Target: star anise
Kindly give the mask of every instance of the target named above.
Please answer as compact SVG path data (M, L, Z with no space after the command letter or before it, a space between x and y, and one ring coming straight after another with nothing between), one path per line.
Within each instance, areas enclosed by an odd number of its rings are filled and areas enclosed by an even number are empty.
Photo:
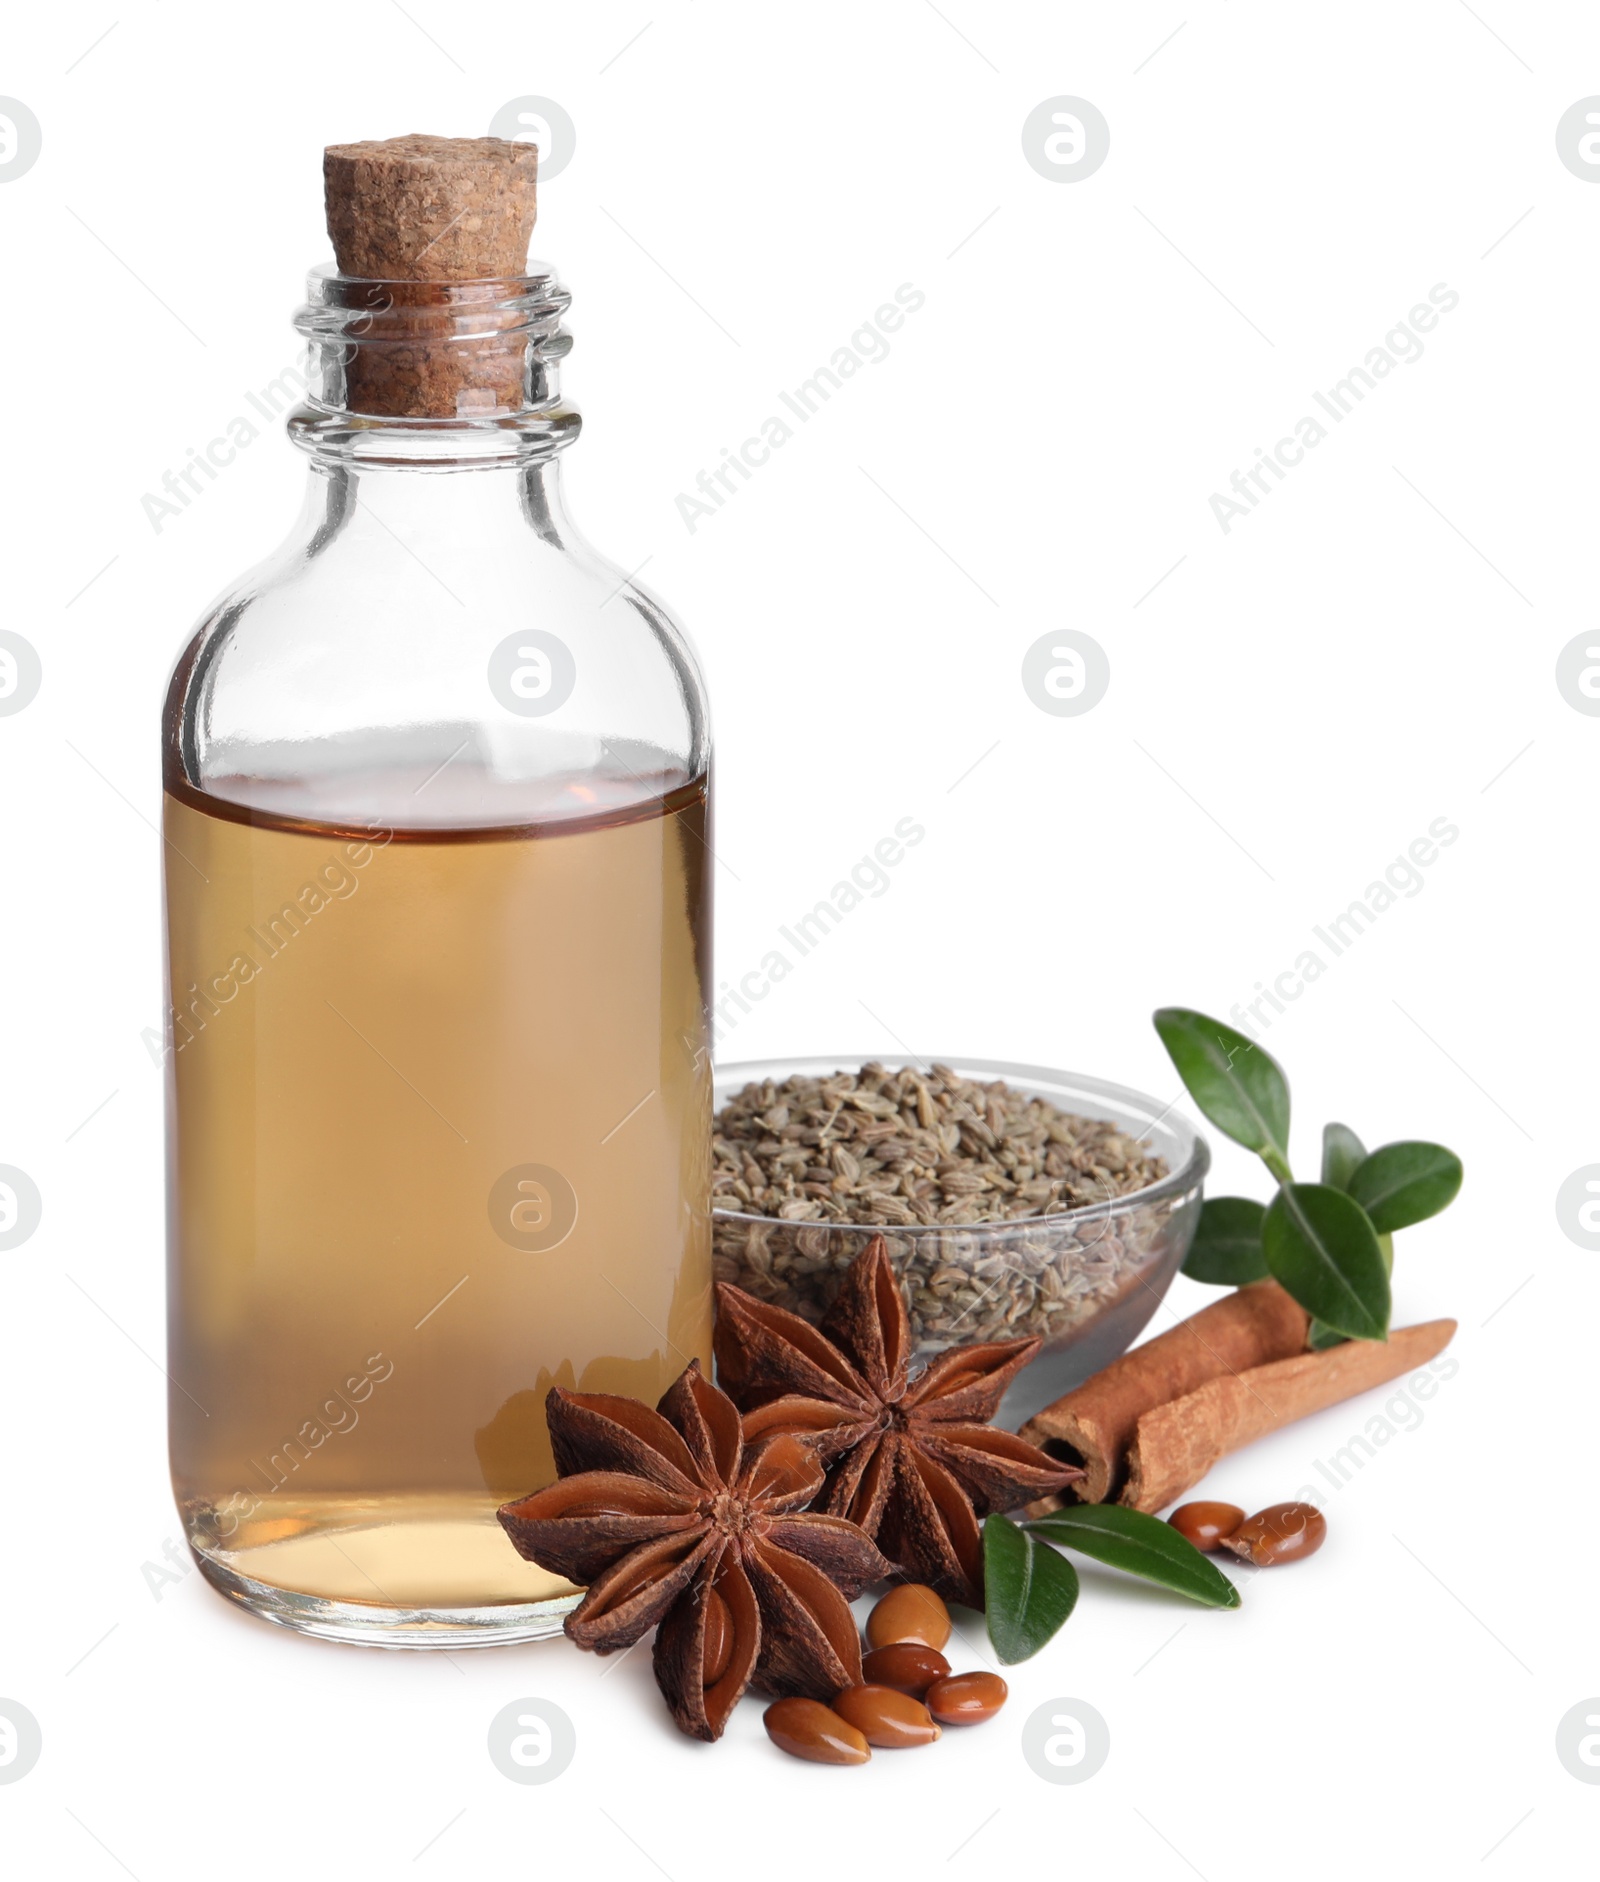
M967 1605L982 1607L981 1516L1027 1502L1084 1475L991 1423L1005 1389L1042 1344L1037 1337L949 1348L916 1374L909 1369L909 1317L882 1236L876 1236L851 1266L820 1329L727 1283L719 1284L715 1345L719 1379L744 1412L747 1438L789 1434L808 1439L830 1471L821 1509L854 1521L914 1578Z
M893 1571L860 1527L836 1515L807 1512L824 1483L824 1469L811 1444L782 1432L749 1443L736 1406L691 1363L654 1409L627 1397L550 1389L545 1406L559 1481L497 1512L519 1554L588 1588L564 1629L578 1646L605 1654L629 1647L659 1623L653 1658L657 1681L681 1730L714 1741L748 1684L778 1696L829 1697L862 1678L859 1635L846 1601Z

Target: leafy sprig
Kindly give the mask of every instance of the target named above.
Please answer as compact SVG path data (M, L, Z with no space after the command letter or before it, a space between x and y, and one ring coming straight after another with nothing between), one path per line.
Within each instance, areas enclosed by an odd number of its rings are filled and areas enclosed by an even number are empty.
M1386 1340L1391 1308L1392 1235L1448 1207L1462 1184L1460 1159L1440 1145L1415 1141L1394 1142L1369 1153L1353 1130L1335 1122L1324 1128L1319 1182L1296 1181L1289 1160L1290 1093L1283 1070L1265 1049L1219 1020L1188 1009L1163 1007L1154 1014L1155 1027L1196 1105L1223 1133L1259 1155L1279 1186L1269 1205L1232 1197L1206 1199L1183 1272L1207 1284L1240 1286L1272 1275L1313 1316L1309 1344L1319 1350L1348 1338Z
M1239 1591L1201 1551L1167 1523L1133 1509L1110 1505L1078 1505L1020 1524L998 1513L986 1518L983 1529L985 1608L988 1631L1001 1663L1010 1665L1031 1657L1060 1629L1075 1608L1080 1582L1073 1564L1057 1550L1066 1548L1154 1583L1209 1607L1238 1608Z
M1207 1284L1239 1286L1272 1276L1312 1314L1309 1344L1317 1350L1350 1338L1387 1339L1394 1233L1438 1213L1453 1200L1463 1180L1460 1159L1439 1145L1406 1140L1369 1152L1350 1127L1333 1122L1324 1129L1319 1182L1296 1181L1289 1159L1290 1097L1287 1079L1278 1063L1256 1043L1220 1021L1189 1009L1163 1008L1153 1016L1156 1028L1196 1105L1226 1135L1258 1154L1278 1185L1270 1203L1228 1196L1205 1200L1183 1272ZM1011 1665L1036 1653L1071 1616L1079 1596L1078 1574L1062 1548L1134 1574L1206 1606L1238 1608L1239 1591L1211 1561L1167 1523L1134 1509L1104 1505L1075 1505L1022 1524L995 1513L983 1525L985 1608L989 1633L1001 1662Z

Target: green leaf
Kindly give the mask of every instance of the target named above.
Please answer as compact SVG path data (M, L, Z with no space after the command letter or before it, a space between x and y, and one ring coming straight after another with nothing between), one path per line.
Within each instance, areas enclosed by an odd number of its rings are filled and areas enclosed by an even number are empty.
M1259 1154L1281 1182L1290 1180L1287 1151L1290 1111L1289 1087L1280 1066L1263 1049L1224 1023L1189 1009L1163 1007L1153 1015L1153 1023L1191 1096L1207 1118L1234 1140Z
M1342 1343L1347 1343L1349 1336L1313 1317L1309 1328L1307 1344L1311 1351L1321 1351ZM1393 1266L1393 1239L1391 1234L1379 1234L1378 1243L1383 1259L1386 1273L1392 1276Z
M1207 1284L1238 1286L1267 1277L1268 1271L1262 1246L1262 1227L1266 1206L1249 1198L1223 1197L1203 1202L1195 1237L1181 1271L1190 1278Z
M1138 1511L1114 1505L1074 1505L1027 1524L1031 1533L1153 1582L1210 1607L1235 1608L1241 1604L1235 1585L1200 1551L1168 1523Z
M1072 1613L1079 1594L1079 1581L1073 1565L1045 1543L997 1513L984 1519L983 1532L986 1619L990 1638L1002 1663L1010 1666L1030 1658L1052 1638Z
M1355 1338L1386 1339L1391 1302L1389 1279L1376 1231L1359 1204L1339 1190L1324 1184L1288 1184L1282 1187L1267 1211L1262 1240L1269 1269L1282 1286L1326 1326Z
M1348 1192L1350 1175L1367 1154L1359 1137L1347 1126L1334 1122L1324 1126L1321 1172L1321 1182Z
M1380 1147L1362 1160L1346 1185L1351 1195L1363 1206L1376 1229L1389 1234L1438 1214L1453 1201L1461 1186L1464 1171L1458 1157L1444 1147L1423 1142L1397 1142Z

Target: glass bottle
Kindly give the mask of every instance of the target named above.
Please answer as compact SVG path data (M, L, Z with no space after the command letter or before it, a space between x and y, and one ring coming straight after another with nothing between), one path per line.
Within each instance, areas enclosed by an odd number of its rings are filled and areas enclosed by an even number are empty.
M390 1645L487 1644L555 1632L576 1591L518 1557L495 1519L496 1506L554 1477L542 1406L552 1382L655 1400L692 1356L710 1362L708 721L703 687L684 635L660 603L576 535L562 502L559 457L580 426L556 385L568 295L548 271L464 282L372 281L319 268L297 322L310 344L308 393L287 426L311 462L306 506L288 543L217 602L176 662L163 727L168 971L170 1461L190 1545L210 1582L253 1612L311 1633Z

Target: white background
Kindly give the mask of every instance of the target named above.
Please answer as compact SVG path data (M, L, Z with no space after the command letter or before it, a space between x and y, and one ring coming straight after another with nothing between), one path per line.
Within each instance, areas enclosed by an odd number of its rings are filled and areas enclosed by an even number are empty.
M1600 724L1562 699L1556 655L1593 623L1599 193L1557 160L1556 120L1600 85L1600 15L1575 5L1169 3L1125 8L892 0L773 9L719 0L539 7L374 1L229 6L34 7L7 25L0 88L38 114L44 155L1 190L5 626L40 649L44 688L0 729L5 836L0 1157L38 1182L44 1226L0 1261L0 1690L41 1720L43 1759L0 1795L0 1837L13 1875L667 1874L938 1873L1015 1861L1073 1874L1524 1875L1591 1859L1599 1797L1560 1766L1557 1720L1600 1687L1593 1600L1592 1332L1599 1260L1560 1232L1556 1189L1600 1153L1594 1093L1592 798ZM719 735L718 964L740 972L905 815L929 833L892 879L723 1042L723 1056L896 1049L1060 1064L1172 1095L1149 1010L1176 1001L1224 1013L1282 970L1437 817L1461 837L1263 1036L1292 1075L1302 1170L1324 1119L1457 1147L1468 1184L1449 1215L1400 1238L1396 1322L1457 1315L1459 1374L1328 1503L1331 1538L1315 1562L1250 1584L1240 1613L1208 1614L1090 1568L1070 1627L1012 1679L1000 1722L848 1773L783 1760L747 1700L718 1748L679 1739L656 1699L644 1650L613 1666L559 1643L446 1658L317 1645L236 1615L192 1575L153 1594L146 1568L179 1533L163 1462L160 1079L140 1036L158 1023L158 709L170 660L209 597L288 528L305 471L275 427L157 534L140 501L297 355L288 317L319 258L321 145L415 130L478 135L519 94L556 98L577 123L576 157L543 191L536 245L575 290L570 388L588 418L568 481L585 532L676 607L704 658ZM907 281L927 305L721 512L690 533L674 502ZM1460 306L1227 535L1208 504L1442 281ZM1252 1508L1290 1494L1371 1416L1370 1404L1336 1409L1228 1462L1211 1487ZM576 1723L578 1756L557 1783L524 1792L489 1762L487 1722L522 1696L554 1699ZM1062 626L1094 635L1112 664L1108 696L1085 717L1048 717L1022 691L1024 650ZM1030 1712L1077 1696L1109 1721L1110 1759L1077 1790L1042 1783L1018 1748ZM1093 100L1112 127L1104 168L1064 185L1024 161L1023 119L1057 93ZM1222 1145L1214 1190L1266 1191L1251 1159Z

